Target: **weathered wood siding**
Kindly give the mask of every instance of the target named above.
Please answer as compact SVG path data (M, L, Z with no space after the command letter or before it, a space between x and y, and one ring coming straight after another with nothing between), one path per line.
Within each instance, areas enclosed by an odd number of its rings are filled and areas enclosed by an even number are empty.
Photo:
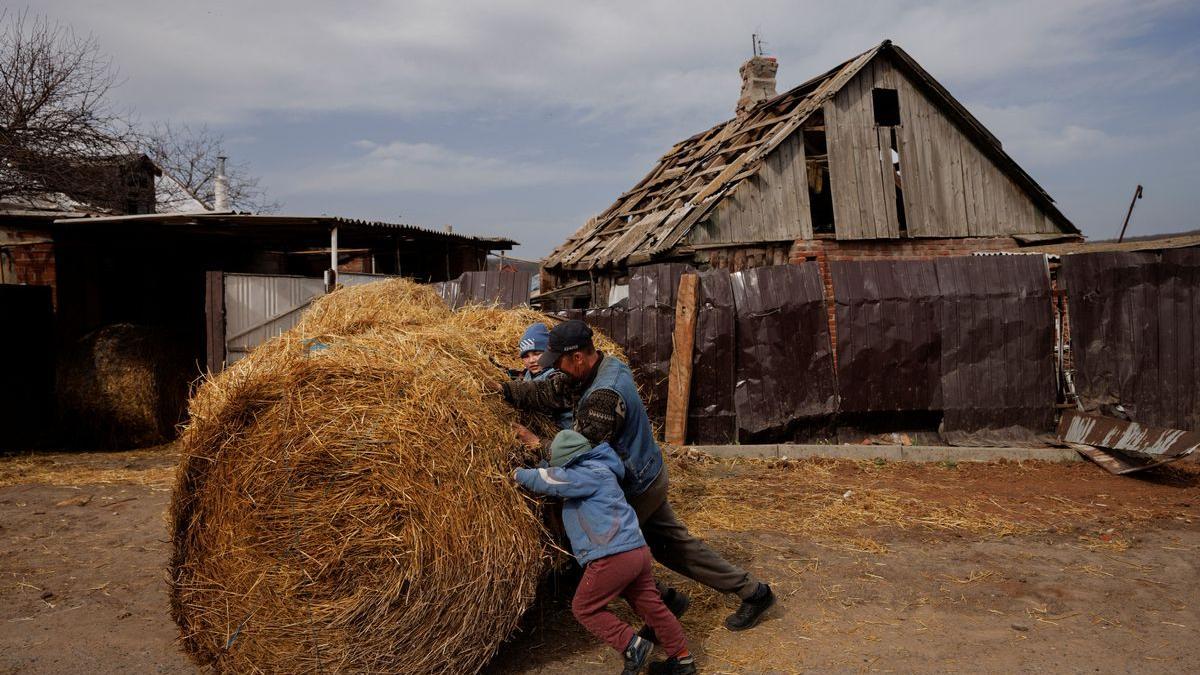
M877 86L894 88L889 79L875 76L875 66L881 60L877 59L869 64L824 106L831 189L834 211L835 234L840 239L898 238L900 234L897 215L895 182L890 145L890 127L876 127L874 120L872 89Z
M765 159L761 172L745 181L715 209L708 219L698 224L688 236L688 243L703 245L723 243L754 243L812 238L812 228L804 148L801 134L797 131Z
M883 58L873 60L824 107L837 239L899 238L894 181L892 175L889 127L875 126L871 89L878 87L898 90L901 125L896 128L907 235L915 237L965 237L1058 232L1058 228L1039 206L919 90L915 84Z

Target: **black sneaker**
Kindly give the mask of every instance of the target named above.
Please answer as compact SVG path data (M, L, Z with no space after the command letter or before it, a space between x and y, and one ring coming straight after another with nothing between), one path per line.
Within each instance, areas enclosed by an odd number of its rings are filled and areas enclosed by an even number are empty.
M653 648L653 643L640 637L635 635L625 649L622 654L624 658L624 668L621 675L636 675L640 673L648 658Z
M692 656L688 656L681 659L676 659L676 657L671 657L665 661L661 661L650 664L648 672L652 675L693 675L698 672Z
M758 589L751 597L744 600L735 613L726 618L724 625L731 631L740 631L752 628L760 621L763 615L775 602L775 597L769 586L764 583L760 583Z
M661 595L664 603L674 616L680 617L686 612L690 605L690 598L685 594L673 588L668 588L666 592ZM652 627L648 625L644 625L638 632L638 636L657 644L658 640L655 632Z

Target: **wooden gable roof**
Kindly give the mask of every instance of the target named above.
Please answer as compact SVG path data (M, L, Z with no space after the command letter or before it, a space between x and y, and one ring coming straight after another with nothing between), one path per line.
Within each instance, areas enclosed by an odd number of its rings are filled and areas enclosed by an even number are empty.
M769 155L877 56L885 55L916 82L932 100L998 164L1065 232L1078 232L1041 187L1009 157L995 137L905 52L888 40L787 92L760 102L746 114L730 119L674 145L641 181L596 218L592 218L545 259L545 268L584 270L645 263L670 251L722 200L747 179L760 171Z

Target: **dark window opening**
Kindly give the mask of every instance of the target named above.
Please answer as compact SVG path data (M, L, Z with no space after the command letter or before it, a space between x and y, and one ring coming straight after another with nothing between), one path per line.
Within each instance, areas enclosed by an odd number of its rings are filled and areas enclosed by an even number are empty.
M819 111L814 117L811 124L803 129L803 139L805 148L807 183L809 195L810 214L814 235L831 235L835 233L833 208L825 128L821 114Z
M874 116L876 125L881 126L897 126L901 124L898 94L896 89L874 88L872 92Z

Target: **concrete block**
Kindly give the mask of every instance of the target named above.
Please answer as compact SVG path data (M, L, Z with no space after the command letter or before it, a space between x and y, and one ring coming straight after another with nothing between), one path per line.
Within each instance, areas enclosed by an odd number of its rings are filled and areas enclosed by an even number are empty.
M1074 450L1062 448L1017 448L926 446L869 445L763 444L759 445L694 445L685 447L721 458L781 458L798 459L821 458L846 459L859 461L881 459L888 461L931 462L984 462L1002 460L1020 461L1033 460L1056 462L1069 462L1082 461Z
M758 458L775 458L779 456L778 445L768 444L761 445L699 445L683 446L689 450L694 450L720 458L735 458L739 457Z

